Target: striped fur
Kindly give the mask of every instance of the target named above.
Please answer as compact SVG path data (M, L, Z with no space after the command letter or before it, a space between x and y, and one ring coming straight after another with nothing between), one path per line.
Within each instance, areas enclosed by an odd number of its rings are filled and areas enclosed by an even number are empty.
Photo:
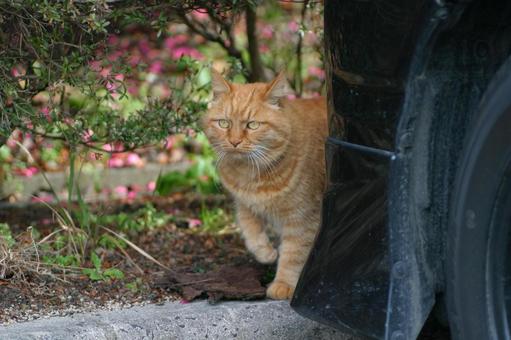
M286 80L281 74L272 83L236 84L227 83L218 73L213 72L213 88L215 96L203 121L204 130L218 155L217 167L224 187L232 194L235 200L238 224L244 237L247 248L260 263L273 263L278 259L276 278L267 289L267 296L276 299L289 299L293 294L298 278L311 247L320 221L320 204L325 182L324 142L327 135L326 110L325 98L287 100ZM273 228L280 236L280 245L277 252L266 234L266 228ZM256 129L250 129L247 125L251 120L260 123ZM230 125L226 128L220 126L219 120L227 120Z

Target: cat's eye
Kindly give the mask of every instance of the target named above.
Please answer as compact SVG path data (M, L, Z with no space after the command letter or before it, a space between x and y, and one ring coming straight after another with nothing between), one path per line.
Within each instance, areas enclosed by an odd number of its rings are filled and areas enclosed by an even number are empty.
M225 129L229 128L230 124L230 122L226 119L221 119L217 121L219 127Z
M252 130L256 130L258 127L259 129L260 123L256 121L251 121L247 123L247 128Z

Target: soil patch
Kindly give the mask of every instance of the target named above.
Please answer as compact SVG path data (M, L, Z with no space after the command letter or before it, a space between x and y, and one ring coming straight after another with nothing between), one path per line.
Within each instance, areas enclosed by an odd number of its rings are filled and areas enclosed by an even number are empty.
M191 228L186 221L198 217L199 210L205 206L210 208L225 205L225 197L198 198L192 195L176 195L167 198L149 197L136 202L118 201L93 205L93 209L104 214L115 214L135 211L150 202L157 210L172 213L175 218L165 225L141 231L129 237L131 241L172 271L168 272L130 247L125 248L128 257L116 250L103 249L98 253L104 266L121 270L125 278L94 281L84 274L55 275L41 275L28 272L23 278L0 280L0 323L5 324L56 315L68 315L78 312L127 307L148 303L161 303L171 300L180 300L186 302L205 293L213 302L222 299L247 299L264 298L264 284L269 270L257 264L247 253L238 233L228 228L220 233L206 233L199 227ZM52 230L47 220L52 218L52 211L39 206L29 209L3 210L1 221L22 230L23 215L29 217L32 225L44 235Z

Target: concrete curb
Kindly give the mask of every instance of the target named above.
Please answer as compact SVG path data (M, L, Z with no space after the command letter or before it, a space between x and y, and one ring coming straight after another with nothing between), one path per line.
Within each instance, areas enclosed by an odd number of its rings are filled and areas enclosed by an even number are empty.
M65 317L55 317L0 327L0 340L43 339L59 340L64 339L92 339L96 340L109 339L212 339L282 339L355 340L356 338L302 317L291 309L287 301L225 302L214 306L203 301L187 304L173 302L162 305L149 305L122 310L77 314Z

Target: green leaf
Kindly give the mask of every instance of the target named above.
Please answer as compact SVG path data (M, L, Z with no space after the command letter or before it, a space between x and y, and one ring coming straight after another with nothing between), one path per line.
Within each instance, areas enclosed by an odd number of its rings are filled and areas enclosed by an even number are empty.
M78 266L79 264L79 262L76 256L74 255L58 255L55 257L55 261L52 263L55 263L61 266Z
M97 271L100 271L101 269L101 260L95 252L92 252L91 257L91 261Z
M0 223L0 238L2 238L6 243L9 247L11 247L16 243L12 235L9 225L6 223Z
M82 268L82 273L88 276L90 280L96 281L103 280L104 278L104 276L98 270L91 268L84 268L83 270Z
M126 243L120 239L116 239L116 238L109 234L102 234L98 242L99 245L107 249L112 250L116 249L118 247L122 248L126 248Z
M120 270L116 268L108 268L110 269L106 269L103 273L103 276L114 279L123 279L124 277L124 273Z
M156 187L155 192L160 195L164 196L174 192L189 189L191 188L190 182L186 173L179 172L170 172L163 175L159 176L156 182Z

